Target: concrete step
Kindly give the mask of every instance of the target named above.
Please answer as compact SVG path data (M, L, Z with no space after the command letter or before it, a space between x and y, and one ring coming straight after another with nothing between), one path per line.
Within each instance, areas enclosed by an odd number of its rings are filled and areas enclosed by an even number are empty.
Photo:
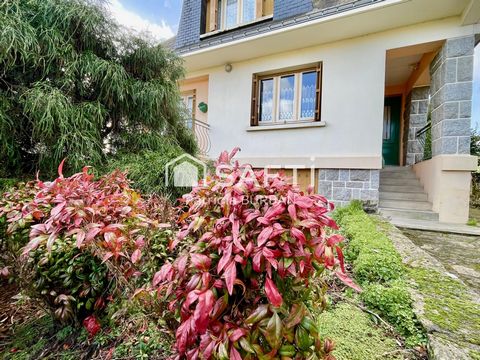
M400 200L421 201L428 201L428 195L422 192L397 192L381 191L380 194L380 200Z
M402 209L409 210L432 211L432 204L426 201L399 200L380 200L379 207L383 208Z
M413 186L417 186L421 185L420 181L418 179L414 178L408 178L410 179L404 178L384 178L380 177L380 185L392 185Z
M403 167L397 166L388 166L380 170L381 173L387 173L394 172L398 173L405 172L409 172L413 171L412 168L413 167L407 166Z
M408 210L402 209L379 208L380 213L384 216L393 220L396 219L408 219L419 220L436 221L440 220L438 214L431 211Z
M404 172L397 171L393 172L381 172L380 175L380 179L417 179L416 174L412 171Z
M413 186L395 185L382 185L381 183L379 190L381 192L395 192L416 193L424 193L424 188L420 185Z

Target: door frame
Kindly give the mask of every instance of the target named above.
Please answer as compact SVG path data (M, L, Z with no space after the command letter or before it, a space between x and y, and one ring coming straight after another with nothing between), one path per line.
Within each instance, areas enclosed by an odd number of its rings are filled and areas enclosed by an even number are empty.
M397 159L396 164L389 166L404 166L403 156L404 148L403 150L404 122L404 94L390 94L384 96L384 109L388 99L389 100L397 100L398 104L398 128L396 149L397 155ZM384 161L383 152L384 148L383 147L383 120L382 123L382 162ZM383 166L388 166L384 162Z

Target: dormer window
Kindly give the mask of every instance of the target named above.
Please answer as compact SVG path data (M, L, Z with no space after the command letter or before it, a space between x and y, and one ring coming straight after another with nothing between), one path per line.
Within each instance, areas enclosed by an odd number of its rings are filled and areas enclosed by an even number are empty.
M205 19L204 33L208 33L233 29L240 26L248 24L271 17L273 13L273 0L206 0L204 19Z

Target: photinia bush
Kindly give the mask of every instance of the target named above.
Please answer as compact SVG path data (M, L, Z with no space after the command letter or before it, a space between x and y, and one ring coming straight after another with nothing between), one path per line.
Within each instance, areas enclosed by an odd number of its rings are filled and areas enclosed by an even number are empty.
M0 219L6 222L5 237L23 246L19 267L21 271L19 278L33 296L41 298L60 321L80 320L102 309L117 295L135 290L135 280L142 276L141 269L147 262L157 259L151 255L150 249L156 243L150 239L162 239L158 234L171 225L163 223L165 216L157 209L167 209L167 203L158 198L145 200L131 188L125 174L117 171L96 180L86 167L82 172L66 178L62 174L62 163L59 168L59 177L52 182L36 181L19 192L11 193L0 205ZM34 197L24 196L24 192L34 193ZM168 217L172 212L164 210ZM17 196L25 201L16 201ZM157 261L157 267L164 262Z
M28 206L31 203L39 189L37 182L33 181L26 183L19 183L13 188L8 191L1 194L0 207L0 277L8 278L12 272L19 270L15 268L15 263L20 250L28 241L28 236L30 229L30 225L34 222L33 214L29 213ZM22 216L22 211L27 214Z
M327 339L322 342L315 324L304 301L310 281L327 270L351 287L358 289L345 273L341 245L343 238L330 231L338 226L327 214L334 208L323 196L301 192L280 175L266 176L263 171L254 171L249 167L230 162L238 149L231 153L223 152L216 164L217 173L183 197L179 219L180 230L169 246L173 250L180 244L191 243L188 252L180 253L174 262L168 262L155 274L152 284L160 298L167 301L169 309L177 314L180 322L176 331L176 359L322 359L332 359L333 343Z

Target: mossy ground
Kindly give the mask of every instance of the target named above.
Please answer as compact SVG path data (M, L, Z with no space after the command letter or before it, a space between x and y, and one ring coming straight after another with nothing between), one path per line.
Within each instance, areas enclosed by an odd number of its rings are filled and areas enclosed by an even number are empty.
M402 350L393 338L386 335L383 329L375 325L368 314L365 313L353 305L345 303L341 303L336 306L326 311L319 316L319 322L320 332L322 336L327 336L336 342L336 347L333 354L339 360L362 360L383 359L387 360L400 359L405 359L402 355Z
M47 360L60 359L64 360L93 359L166 359L171 355L172 343L172 337L156 324L137 314L118 325L108 326L106 323L101 332L92 339L88 338L87 332L82 328L75 328L71 326L55 326L51 315L44 315L30 320L13 328L10 337L4 342L0 344L0 360L30 360L43 359Z
M354 276L364 290L360 296L361 300L369 307L391 323L401 335L405 337L408 346L413 347L426 344L426 337L413 311L413 301L409 292L406 280L406 268L402 262L402 258L387 235L386 227L390 226L364 212L360 203L352 202L349 206L338 209L334 215L348 241L345 250L346 257L352 265Z
M418 268L409 270L409 275L416 283L418 291L422 294L425 300L424 308L426 317L435 324L446 330L462 334L463 340L480 346L480 304L473 301L472 296L465 285L458 281L441 274L435 270Z

